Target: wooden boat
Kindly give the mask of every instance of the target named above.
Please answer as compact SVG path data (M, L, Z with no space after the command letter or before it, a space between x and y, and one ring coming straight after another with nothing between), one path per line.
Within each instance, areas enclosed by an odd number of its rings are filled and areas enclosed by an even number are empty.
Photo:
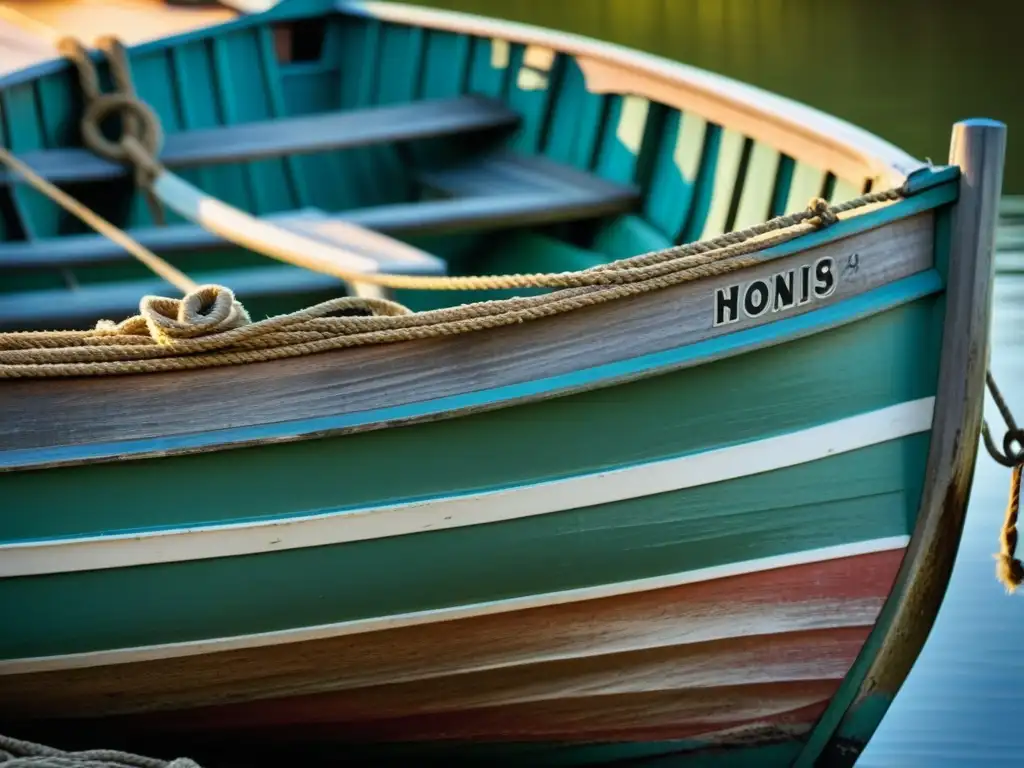
M592 40L460 14L394 4L292 0L266 12L129 48L133 86L167 133L155 182L83 146L79 125L86 100L75 65L60 57L0 80L7 144L13 156L198 281L233 288L253 323L349 295L371 309L406 304L414 315L337 317L308 331L334 348L250 363L247 349L227 345L228 358L181 353L181 338L137 336L148 358L83 362L75 355L112 329L64 335L55 353L36 335L0 335L0 611L0 718L8 734L59 733L94 746L139 746L163 739L195 757L230 752L403 760L415 751L417 763L600 764L643 758L655 764L852 765L913 664L944 595L969 493L983 408L992 255L1006 129L985 119L955 125L949 165L932 166L832 116L713 74ZM176 295L118 244L91 229L11 171L1 178L0 320L5 330L81 329L134 314L144 294ZM585 286L470 290L388 289L389 274L436 277L570 273ZM296 241L325 256L309 270L280 261ZM372 335L374 326L415 329L401 341ZM165 204L166 225L153 223L147 193ZM339 280L337 265L360 265L364 279ZM662 266L660 288L635 275ZM189 214L194 187L210 196ZM92 57L106 83L109 55ZM430 323L461 322L440 336ZM590 305L551 311L552 301Z

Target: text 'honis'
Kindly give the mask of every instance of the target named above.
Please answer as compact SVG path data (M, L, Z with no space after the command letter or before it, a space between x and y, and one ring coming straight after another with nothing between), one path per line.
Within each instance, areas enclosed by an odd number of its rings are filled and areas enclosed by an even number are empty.
M768 312L779 312L826 298L836 290L836 278L833 257L823 257L811 264L805 265L746 282L721 287L715 290L713 326L717 326L737 322L741 317L756 318Z

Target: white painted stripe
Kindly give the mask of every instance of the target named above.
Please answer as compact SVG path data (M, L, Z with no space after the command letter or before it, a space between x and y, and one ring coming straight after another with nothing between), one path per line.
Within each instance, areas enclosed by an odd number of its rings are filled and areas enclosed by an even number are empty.
M596 473L494 491L290 518L102 536L52 539L0 545L0 578L81 571L254 554L374 539L502 521L569 510L695 487L793 466L930 430L934 397L911 401L795 432L720 449Z
M618 596L696 583L781 568L906 548L910 536L902 535L855 542L629 581L421 611L246 635L70 654L0 661L0 676L147 661L302 642L475 617Z

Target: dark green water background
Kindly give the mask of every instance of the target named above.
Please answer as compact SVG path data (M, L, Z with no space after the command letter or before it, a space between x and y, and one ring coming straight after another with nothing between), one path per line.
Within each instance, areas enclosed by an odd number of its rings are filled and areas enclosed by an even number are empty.
M418 0L420 4L508 19L578 33L640 49L730 76L811 105L852 122L896 144L917 157L946 162L952 124L961 118L983 116L1008 123L1009 143L1003 192L1024 195L1024 0ZM858 765L900 768L963 766L1024 766L1024 595L1007 596L995 581L992 558L1006 501L1010 473L981 451L965 531L949 590L933 631L913 671ZM1021 421L1024 416L1024 274L1003 274L996 279L992 370ZM988 400L985 417L997 428L1000 417Z

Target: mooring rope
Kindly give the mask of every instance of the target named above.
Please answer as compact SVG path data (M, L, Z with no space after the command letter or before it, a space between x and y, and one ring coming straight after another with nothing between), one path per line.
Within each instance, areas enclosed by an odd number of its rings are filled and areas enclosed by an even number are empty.
M0 734L0 767L5 768L201 768L198 764L187 758L179 758L167 761L114 750L90 750L74 752L68 752L36 743L17 739Z
M185 274L129 236L123 231L36 173L28 166L19 160L5 148L0 147L0 161L20 175L32 186L101 234L124 248L155 273L185 293L196 290L199 286Z
M993 556L997 559L996 576L1010 594L1024 582L1024 565L1017 556L1018 536L1017 524L1019 515L1022 475L1024 471L1024 430L1020 429L1003 395L989 371L986 376L986 385L1007 427L1000 448L993 439L987 422L983 421L982 434L987 451L996 462L1012 469L1008 503L1000 536L1000 551Z

